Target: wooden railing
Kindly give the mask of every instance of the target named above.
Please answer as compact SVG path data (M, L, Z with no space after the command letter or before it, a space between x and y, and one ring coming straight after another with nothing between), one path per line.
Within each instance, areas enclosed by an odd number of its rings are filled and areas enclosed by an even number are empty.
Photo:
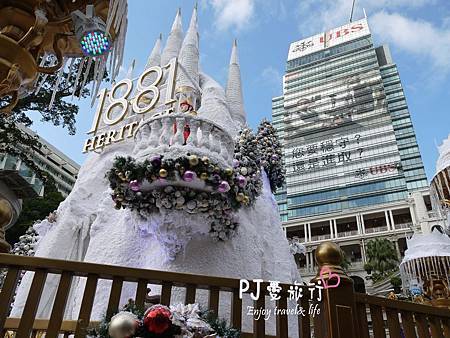
M40 258L0 254L0 267L6 267L8 271L0 296L0 332L13 331L17 333L16 337L27 337L38 332L45 331L45 338L55 338L60 334L72 334L76 337L85 337L89 326L96 325L90 321L97 287L100 280L112 280L109 299L105 312L107 317L115 313L119 308L122 289L124 282L136 283L135 303L139 306L143 306L147 293L148 284L162 285L160 300L161 304L169 305L171 300L172 287L180 287L185 288L185 304L196 303L196 290L209 290L208 309L217 314L219 309L219 293L222 300L226 293L231 299L231 308L229 322L235 328L241 330L243 319L243 308L242 301L239 297L239 280L235 279L129 268L124 267ZM7 318L21 271L35 271L29 293L21 318ZM36 320L36 315L44 285L48 274L55 274L61 276L50 318L46 320ZM87 278L78 318L74 321L63 321L64 312L74 277ZM243 333L244 336L265 337L265 324L264 315L257 320L253 319L253 333ZM276 321L277 337L288 337L288 320L287 315L279 315ZM289 285L280 284L283 290L280 294L281 299L277 301L277 309L283 309L287 308ZM310 337L310 320L307 316L299 319L299 325L302 337ZM255 308L265 308L266 297L260 297L255 303ZM251 282L247 293L256 292L256 284ZM261 292L268 295L267 290L268 283L261 283ZM305 309L309 308L308 298L304 297L301 304ZM308 295L308 288L302 286L304 295ZM291 332L290 336L297 336L301 334Z
M426 337L450 337L450 310L448 309L413 303L372 296L364 294L355 294L357 308L360 338L377 337L381 337L402 338L417 337L421 338Z
M121 305L120 301L124 283L134 283L136 287L135 298L137 306L143 306L147 296L147 288L149 284L161 285L160 302L168 306L175 296L172 292L174 287L185 289L184 304L190 304L199 300L198 290L207 290L208 295L207 308L219 315L219 303L229 297L228 321L234 328L242 330L244 321L253 321L253 332L243 332L242 337L271 337L266 334L266 322L263 315L258 319L246 317L243 302L239 297L239 280L237 279L139 269L88 263L0 254L0 268L7 268L7 276L0 294L0 337L9 337L13 332L17 338L39 337L45 333L45 337L55 338L61 335L79 337L85 337L88 328L98 325L91 317L97 286L100 280L108 280L112 282L108 301L103 312L108 316L115 313ZM298 324L298 330L292 331L287 314L276 315L276 337L327 338L414 338L450 338L450 310L407 302L354 293L352 279L345 275L339 265L342 257L336 244L326 242L316 248L316 260L321 270L325 268L321 281L329 282L339 276L340 282L339 287L323 289L321 302L313 303L319 305L320 313L315 316L305 315L294 319ZM34 271L29 294L25 304L21 318L8 318L11 305L21 271ZM53 307L49 318L35 318L46 279L49 274L59 275L60 279ZM75 278L82 278L86 281L77 320L64 320L64 314L71 287ZM288 292L290 285L280 284L282 288L281 297L276 303L277 309L285 309L290 306ZM312 304L307 296L310 289L302 286L303 296L298 303L301 307L308 310ZM254 303L254 307L258 309L270 306L267 297L259 297ZM250 287L245 293L255 292L256 284L250 281ZM267 283L262 283L261 291L267 296Z

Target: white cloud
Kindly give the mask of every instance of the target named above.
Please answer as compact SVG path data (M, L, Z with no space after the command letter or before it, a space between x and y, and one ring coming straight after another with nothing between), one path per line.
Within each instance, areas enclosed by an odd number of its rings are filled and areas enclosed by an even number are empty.
M299 2L298 13L300 24L301 35L304 36L333 28L341 25L349 20L351 11L352 1L346 0L301 0ZM376 12L388 9L393 11L399 9L406 10L419 8L423 6L433 4L437 0L357 0L355 6L353 17L355 19L359 19L363 17L363 8L365 9L370 19Z
M396 13L389 13L382 11L377 13L370 18L370 22L372 30L379 38L392 44L398 48L407 52L430 59L433 65L445 71L450 71L450 29L437 27L426 21L410 19Z
M271 66L267 66L261 73L260 80L266 85L272 88L274 92L274 95L281 95L282 91L282 73L278 70Z
M450 28L445 18L441 27L434 23L422 20L414 20L403 14L413 10L415 14L422 7L436 2L436 0L357 0L353 19L359 19L363 16L362 7L367 10L369 25L377 43L387 42L393 47L413 55L422 57L431 63L432 67L438 67L444 71L450 71ZM318 2L314 0L305 0L300 2L298 16L300 23L300 38L333 28L341 25L349 20L351 8L351 1L345 0L326 0Z
M254 14L255 6L255 0L207 0L209 4L213 7L215 15L217 28L221 30L225 30L230 28L234 28L238 30L243 28L249 24Z

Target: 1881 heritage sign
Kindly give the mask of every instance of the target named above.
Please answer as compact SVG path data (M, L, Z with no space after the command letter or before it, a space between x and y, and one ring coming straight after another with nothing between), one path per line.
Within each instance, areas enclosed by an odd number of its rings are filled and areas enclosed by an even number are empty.
M161 97L160 87L165 83L165 99L163 104L167 107L167 113L176 101L174 97L175 82L177 71L177 58L173 58L168 64L162 67L156 66L146 69L138 78L134 86L132 79L123 79L112 87L111 90L103 89L99 94L99 101L91 128L87 133L95 135L86 140L83 147L83 153L100 149L113 143L122 141L127 138L133 137L135 130L139 123L135 121L123 125L117 129L109 129L103 132L98 133L101 122L105 126L113 126L121 122L127 117L133 116L135 114L144 115L154 110ZM167 79L162 83L163 78Z

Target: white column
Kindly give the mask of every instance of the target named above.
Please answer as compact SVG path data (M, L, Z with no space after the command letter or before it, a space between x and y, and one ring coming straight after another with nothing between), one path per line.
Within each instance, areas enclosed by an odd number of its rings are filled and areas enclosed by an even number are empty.
M396 239L395 242L394 242L398 257L399 260L401 260L401 254L398 242L398 239Z
M333 220L329 220L330 233L330 237L333 238L334 238L333 222Z
M390 230L391 228L389 219L388 215L388 211L386 210L384 212L385 214L385 218L387 226L387 229Z
M310 261L311 271L315 272L314 271L314 267L315 267L314 261L314 257L313 252L308 253L310 254Z
M308 242L308 234L307 229L307 225L305 222L304 227L305 241L305 243Z
M365 234L365 226L364 221L363 214L360 215L361 219L362 233Z
M309 252L307 252L306 255L306 268L308 272L310 268Z
M336 238L338 237L337 224L336 219L333 220L334 226L334 231Z
M366 263L366 259L365 246L364 240L362 240L361 243L361 250L363 262L364 264Z
M311 227L309 222L308 225L307 223L308 227L309 241L313 240L311 238Z
M393 216L392 210L389 210L389 214L391 222L391 227L393 231L395 228L395 224Z

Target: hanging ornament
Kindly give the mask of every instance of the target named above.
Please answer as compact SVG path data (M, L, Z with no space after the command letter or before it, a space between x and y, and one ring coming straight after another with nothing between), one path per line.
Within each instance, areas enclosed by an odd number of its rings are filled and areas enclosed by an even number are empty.
M210 161L208 157L204 156L203 158L202 156L202 162L206 165L208 165Z
M246 183L247 183L247 179L244 176L240 175L238 177L238 186L242 188L245 187Z
M192 166L196 166L199 162L198 157L195 155L190 155L188 159L189 160L189 164Z
M240 163L239 160L235 159L233 159L233 167L236 168L238 167Z
M155 156L150 159L150 160L153 166L158 167L161 165L161 157L159 156Z
M109 335L113 338L124 338L133 336L135 334L138 323L137 318L133 313L129 312L125 312L123 311L113 316L110 321L108 331Z
M204 180L208 179L209 175L206 173L201 173L200 175L200 179L203 180Z
M167 331L171 326L171 314L170 310L166 307L161 305L156 305L148 309L144 316L144 325L150 333L161 334Z
M218 191L222 193L228 192L230 190L230 186L228 182L227 181L223 181L219 184L218 189Z
M248 173L248 169L246 167L242 167L240 170L240 173L243 175L247 175Z
M244 199L245 195L242 193L238 193L236 197L236 199L238 202L242 202Z
M227 176L231 176L233 173L233 169L231 168L227 168L225 169L225 173Z
M141 189L141 185L140 185L139 181L135 180L132 180L129 184L129 186L131 190L136 192L140 190Z
M162 168L161 170L160 168L159 175L160 177L165 178L167 177L168 173L166 169Z
M192 171L189 170L187 171L183 174L183 180L187 182L189 182L193 181L196 177L196 173Z

